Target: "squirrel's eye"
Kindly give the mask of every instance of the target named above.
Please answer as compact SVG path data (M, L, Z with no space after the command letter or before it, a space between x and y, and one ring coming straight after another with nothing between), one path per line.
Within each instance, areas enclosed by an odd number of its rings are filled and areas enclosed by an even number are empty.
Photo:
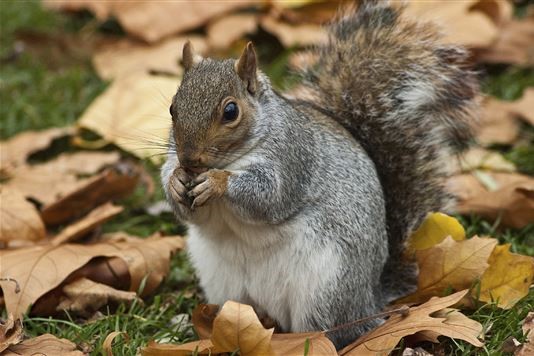
M171 116L172 118L173 116L173 109L172 104L169 108L169 112Z
M227 123L233 121L238 118L239 113L239 109L236 103L234 102L230 102L226 106L225 105L222 122Z

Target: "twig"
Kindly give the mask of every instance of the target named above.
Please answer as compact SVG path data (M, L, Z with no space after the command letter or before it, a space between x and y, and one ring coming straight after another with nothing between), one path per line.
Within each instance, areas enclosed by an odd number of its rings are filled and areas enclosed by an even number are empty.
M409 314L409 307L406 305L404 305L399 308L393 310L380 313L369 316L349 322L335 327L325 331L325 333L329 333L354 325L363 323L367 321L392 315L396 314L400 314L404 317Z

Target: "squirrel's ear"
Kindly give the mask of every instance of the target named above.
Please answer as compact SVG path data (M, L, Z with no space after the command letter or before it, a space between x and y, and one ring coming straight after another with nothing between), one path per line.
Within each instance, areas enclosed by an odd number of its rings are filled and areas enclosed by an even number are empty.
M185 72L186 72L191 69L194 65L198 64L202 59L202 57L194 52L194 49L190 41L187 41L184 45L183 49L182 58L182 63L184 67Z
M256 93L257 82L257 78L256 74L257 68L257 59L255 50L252 42L249 42L238 60L235 65L236 71L239 77L244 81L247 86L248 91L252 94Z

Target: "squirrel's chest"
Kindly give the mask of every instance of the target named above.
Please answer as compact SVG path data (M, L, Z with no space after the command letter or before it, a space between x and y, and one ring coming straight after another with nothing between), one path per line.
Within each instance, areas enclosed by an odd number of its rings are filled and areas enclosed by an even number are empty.
M248 224L222 208L206 212L205 220L200 220L190 225L188 246L191 258L199 275L202 287L205 291L210 303L222 304L228 300L236 300L253 305L260 312L264 312L275 318L287 329L291 326L290 316L298 307L296 301L302 300L297 294L306 291L310 278L303 278L302 262L298 259L304 249L299 238L306 230L304 226L297 226L298 222L278 226L268 225Z

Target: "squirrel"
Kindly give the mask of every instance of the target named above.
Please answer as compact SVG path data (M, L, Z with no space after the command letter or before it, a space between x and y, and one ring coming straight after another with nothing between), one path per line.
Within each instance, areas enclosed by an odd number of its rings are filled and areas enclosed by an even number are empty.
M214 60L197 55L189 42L183 48L184 77L170 105L172 124L167 158L161 173L163 187L177 218L188 225L188 251L208 301L218 305L230 300L252 305L259 316L272 318L284 333L326 330L380 312L389 302L414 289L418 272L412 262L402 260L406 239L430 211L448 210L453 199L443 188L449 160L470 141L477 104L478 85L475 73L469 68L467 51L443 42L434 24L410 19L401 8L385 1L369 0L342 15L328 27L328 42L312 50L316 63L300 70L301 88L292 98L274 91L267 76L258 69L258 61L253 45L248 43L239 59ZM327 334L338 350L384 321L379 319L337 329Z

